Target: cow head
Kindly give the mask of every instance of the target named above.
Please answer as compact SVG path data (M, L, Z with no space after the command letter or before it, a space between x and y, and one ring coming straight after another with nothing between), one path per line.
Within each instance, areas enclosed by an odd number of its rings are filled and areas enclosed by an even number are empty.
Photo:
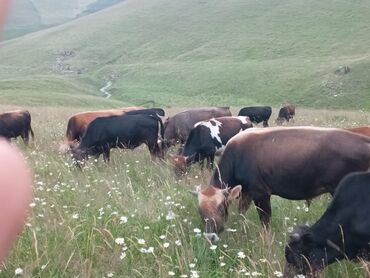
M172 163L174 167L174 172L175 170L176 175L180 176L186 173L191 163L193 162L196 155L197 154L194 154L190 156L176 155L172 156Z
M290 238L288 244L285 249L285 255L287 263L286 263L284 271L284 277L296 277L297 274L303 274L307 277L316 277L318 271L322 266L321 256L319 254L323 248L319 247L317 242L315 242L313 234L309 226L305 225L298 227L294 232L290 234Z
M187 161L187 157L185 156L180 155L176 155L172 157L172 163L174 167L174 172L175 170L176 175L179 175L177 176L184 174L187 170L187 165L188 167Z
M83 151L77 146L74 146L72 144L70 149L71 151L72 160L73 159L76 166L81 167L81 162L87 159L87 152Z
M242 187L240 185L235 187L223 189L217 188L213 186L209 186L201 190L199 189L195 192L198 197L199 206L198 210L201 217L205 223L205 235L209 240L214 241L219 237L216 235L223 231L225 222L227 220L228 212L228 207L231 201L237 198L241 191Z

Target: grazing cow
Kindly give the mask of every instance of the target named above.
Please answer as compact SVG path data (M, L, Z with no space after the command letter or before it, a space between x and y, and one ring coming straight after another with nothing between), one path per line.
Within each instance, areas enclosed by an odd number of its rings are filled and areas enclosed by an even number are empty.
M165 131L164 135L166 146L168 147L177 143L178 142L184 144L188 137L190 131L197 122L202 121L208 120L212 118L227 116L231 116L231 113L229 107L216 107L212 108L208 108L192 109L181 112L169 118L169 119L165 125Z
M28 145L29 141L29 132L34 139L34 134L31 125L31 116L28 110L17 110L0 114L0 135L8 140L21 136L25 144Z
M364 171L369 169L370 161L370 138L339 129L332 128L288 127L286 128L255 129L248 129L236 135L227 144L218 166L211 179L208 187L198 192L199 211L202 218L206 220L206 232L215 233L222 231L226 219L228 203L240 193L239 212L245 212L253 199L257 209L262 224L268 227L271 219L271 208L270 199L272 194L291 200L307 200L328 192L332 194L341 179L349 173L356 171ZM215 237L212 233L211 238Z
M360 134L367 136L369 136L370 138L370 126L366 126L362 127L349 128L345 129L348 130L348 131Z
M95 156L97 159L102 153L103 155L104 161L110 161L110 148L120 148L133 149L143 144L147 145L153 158L158 157L163 158L163 124L161 120L158 116L140 114L138 115L130 115L103 117L98 118L91 122L88 127L78 146L71 149L73 158L78 161L86 160L90 156Z
M330 264L339 260L346 259L353 260L360 259L369 260L370 256L370 220L368 216L370 209L369 199L370 199L370 172L364 172L362 173L353 173L343 178L338 186L332 201L326 211L317 222L310 227L306 225L300 226L290 235L290 239L285 249L286 264L284 277L297 277L296 274L302 274L306 277L316 277L319 270Z
M64 141L67 146L71 146L75 143L79 142L84 134L87 127L93 120L99 117L118 116L122 115L127 112L135 110L143 109L143 107L138 107L132 106L134 107L129 107L117 109L104 110L96 111L81 112L71 116L68 122L67 128Z
M248 117L224 117L216 118L206 121L198 122L191 131L183 149L181 155L173 156L173 165L174 163L176 173L184 173L189 165L196 162L201 162L202 166L204 159L207 159L207 166L212 168L215 154L221 153L227 142L234 136L241 131L253 127L253 126Z
M292 120L295 115L295 106L291 104L288 104L280 109L279 112L278 116L276 120L276 122L278 125L282 125L284 121L290 122L289 121L291 118Z
M254 107L245 107L240 110L238 114L238 116L245 116L249 117L252 122L257 124L261 122L263 122L263 127L268 127L268 121L271 115L272 111L271 107L269 106L258 106Z

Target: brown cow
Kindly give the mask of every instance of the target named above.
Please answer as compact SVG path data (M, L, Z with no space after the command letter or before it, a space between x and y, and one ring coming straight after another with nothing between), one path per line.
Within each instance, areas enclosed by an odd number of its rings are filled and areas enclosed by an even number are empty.
M81 139L86 129L90 122L99 117L116 116L122 115L129 111L144 109L141 107L131 106L133 107L128 107L116 109L103 110L93 111L82 112L75 114L71 116L68 122L67 128L64 141L67 146L73 145L78 143Z
M21 136L25 144L28 145L29 141L29 132L34 139L34 134L31 125L31 116L28 110L16 110L16 111L12 111L0 114L0 136L4 137L8 140Z
M345 129L347 130L355 133L362 134L362 135L369 136L370 138L370 126L366 126L362 127L348 128Z
M225 149L218 166L211 179L208 188L198 191L199 211L201 216L206 223L206 230L211 240L217 239L217 234L223 230L229 202L241 193L239 208L240 212L245 212L253 199L257 208L261 222L268 227L270 222L271 214L271 206L270 201L271 195L277 195L283 198L294 200L306 200L328 192L332 194L340 181L346 174L356 171L365 171L369 169L370 161L370 138L352 133L341 129L304 127L292 127L290 128L248 129L240 133L231 139Z
M276 122L279 126L280 125L286 120L287 122L295 116L295 106L291 104L287 104L287 105L282 107L279 111L278 118L277 117Z
M212 118L227 116L231 116L231 113L229 107L214 107L212 108L206 108L192 109L181 112L169 118L165 125L165 130L164 137L166 145L169 146L176 144L178 142L184 144L187 139L189 134L191 130L197 122L208 120Z
M203 160L207 158L207 167L213 167L214 158L216 154L221 154L227 142L234 136L241 131L253 127L249 117L237 116L239 117L223 117L211 119L207 121L202 121L197 123L190 132L189 136L185 144L181 154L173 157L173 163L175 167L175 174L183 174L191 164L199 161L203 167Z

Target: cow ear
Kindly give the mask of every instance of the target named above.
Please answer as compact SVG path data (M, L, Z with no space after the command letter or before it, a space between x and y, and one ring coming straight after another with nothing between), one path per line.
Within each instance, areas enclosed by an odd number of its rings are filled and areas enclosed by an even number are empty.
M240 194L242 190L242 186L241 185L237 185L239 186L233 187L230 191L229 189L228 201L231 201L239 197Z

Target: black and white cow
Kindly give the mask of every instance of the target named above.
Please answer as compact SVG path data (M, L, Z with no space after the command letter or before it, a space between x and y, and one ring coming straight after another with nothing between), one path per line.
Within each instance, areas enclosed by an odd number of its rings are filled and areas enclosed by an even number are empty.
M352 173L343 178L338 186L333 199L330 205L320 219L313 226L300 226L290 235L290 239L285 250L285 256L287 261L284 277L296 277L297 274L302 274L306 277L316 277L319 270L330 264L339 260L346 259L352 260L360 258L366 261L370 260L370 220L369 216L370 206L370 172L363 172L361 173Z
M110 148L120 148L133 149L143 144L147 145L152 157L158 157L163 158L163 124L160 118L157 116L138 114L140 115L129 115L105 117L101 117L94 120L88 126L84 135L81 140L81 142L78 146L71 149L73 158L77 161L81 161L86 159L90 156L98 157L102 154L105 161L110 161Z
M257 123L263 122L263 127L268 127L268 121L272 113L272 108L269 106L254 106L250 107L245 107L239 110L238 116L247 116L253 123Z
M212 167L213 165L215 155L222 152L227 142L234 136L245 129L254 127L248 117L220 117L218 118L214 118L207 121L203 121L196 123L191 131L190 130L189 136L182 150L181 154L173 157L173 165L174 163L176 173L185 172L192 163L199 162L203 165L203 163L206 158L208 167Z

